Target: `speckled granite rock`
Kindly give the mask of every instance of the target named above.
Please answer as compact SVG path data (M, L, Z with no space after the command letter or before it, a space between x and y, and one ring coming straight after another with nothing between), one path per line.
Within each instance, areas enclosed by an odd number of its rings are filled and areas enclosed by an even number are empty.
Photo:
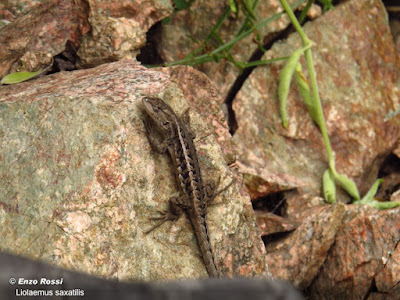
M109 278L130 279L166 279L207 276L189 221L184 216L173 224L168 223L147 235L143 233L152 226L150 218L157 214L157 209L166 208L168 199L177 193L174 171L168 155L157 154L151 148L145 135L143 121L144 115L140 99L146 95L158 96L169 102L178 114L190 106L191 127L197 136L195 141L204 178L217 180L220 176L220 187L227 185L237 174L229 169L226 163L230 156L229 151L222 152L217 138L225 148L229 137L224 119L215 98L216 92L206 77L190 68L181 67L149 70L127 60L86 70L58 73L13 86L3 86L0 91L0 250L49 262L53 264ZM224 276L237 276L268 275L265 259L265 249L259 236L249 198L240 186L239 177L235 184L215 200L216 204L209 208L208 221L211 241L218 266ZM186 101L183 95L191 92L184 87L189 81L207 103L198 102L189 96Z
M34 1L36 6L21 0L8 1L7 5L0 4L0 21L3 14L6 25L0 28L0 77L16 71L35 71L51 64L53 56L61 55L60 59L71 59L68 68L64 66L59 67L61 70L92 67L105 63L125 59L135 59L146 42L146 33L151 26L173 12L171 1L167 0L148 1L138 0L109 1L105 0L64 0ZM24 13L15 12L15 18L12 12L18 11L22 6Z
M88 20L91 26L91 32L84 36L81 47L78 52L80 59L79 67L96 66L103 63L124 59L135 59L139 52L141 47L145 46L146 38L146 33L151 26L172 13L173 8L170 0L158 0L154 1L136 0L109 1L107 0L88 0L89 14Z
M51 0L25 9L25 13L20 15L10 23L0 29L0 78L15 71L36 71L51 64L53 57L63 52L69 47L73 49L78 49L81 43L82 36L90 30L90 26L87 20L87 11L82 0ZM11 10L12 2L9 2L9 9ZM15 6L21 6L18 0Z
M311 299L379 299L379 295L387 299L396 299L400 293L400 265L399 261L400 253L400 229L399 208L378 213L374 210L367 207L355 207L347 210L342 225L337 234L334 245L322 268L310 287Z

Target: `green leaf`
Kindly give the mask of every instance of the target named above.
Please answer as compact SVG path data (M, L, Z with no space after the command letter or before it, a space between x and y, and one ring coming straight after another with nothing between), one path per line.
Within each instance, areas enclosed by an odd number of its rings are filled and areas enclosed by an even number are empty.
M319 0L319 3L320 1L323 5L323 12L325 12L330 9L334 8L334 6L332 4L332 0Z
M228 0L229 5L230 9L233 13L237 13L238 11L238 5L236 1L237 0Z
M329 168L324 172L323 177L323 190L325 201L328 203L332 203L330 204L336 203L335 195L336 191L335 185L334 178Z
M342 174L335 174L335 179L340 186L352 197L356 200L360 200L359 192L358 191L357 187L354 182L354 181L347 177L346 175Z
M176 10L182 10L187 8L191 6L190 5L196 0L187 0L189 1L183 0L174 0L174 2Z
M171 18L172 17L169 16L165 17L165 18L161 20L162 24L164 24L165 25L170 23L171 22Z
M310 115L316 124L320 127L321 127L321 123L322 121L319 115L315 106L311 92L307 81L302 71L300 63L298 63L295 73L295 77L299 92L307 108Z
M383 182L383 179L377 179L365 196L363 197L361 201L357 201L353 203L360 204L362 204L370 206L379 210L382 210L394 208L400 206L400 202L392 201L378 201L374 199L375 194L376 194L380 184Z
M278 95L280 103L280 112L283 126L286 128L288 124L287 113L286 107L288 94L290 89L290 84L295 70L299 60L305 49L301 48L293 52L290 56L280 74L280 78L278 90Z
M376 194L378 190L379 186L383 181L383 179L377 179L365 196L361 199L360 203L363 204L367 204L373 201Z
M18 72L12 73L2 78L2 79L0 82L0 84L14 84L26 81L35 77L39 75L43 70L41 68L41 70L34 72Z
M380 201L374 200L370 202L367 205L375 208L379 210L382 210L394 208L400 206L400 202L394 201L386 201L382 202Z
M256 17L253 10L253 5L252 0L244 0L246 1L242 1L243 5L244 14L250 18L254 20L256 20Z

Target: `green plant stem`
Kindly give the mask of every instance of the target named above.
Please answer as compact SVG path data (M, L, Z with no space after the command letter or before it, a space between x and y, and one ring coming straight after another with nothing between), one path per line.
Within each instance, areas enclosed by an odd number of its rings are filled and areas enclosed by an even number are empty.
M335 163L333 153L325 124L325 121L322 108L317 85L316 75L312 58L311 48L305 49L305 58L309 72L312 94L313 92L313 97L314 105L318 114L320 118L320 129L322 134L328 157L328 161L330 167L334 173L336 172L335 167ZM280 0L293 25L299 34L302 40L303 47L307 47L311 42L306 35L288 3L284 0Z
M214 61L216 57L224 57L223 52L224 51L232 46L247 36L253 33L254 29L250 29L240 34L236 37L225 44L210 52L196 57L190 57L180 60L165 64L165 66L172 66L182 64L186 64L191 65L200 64L212 61ZM255 29L258 30L267 25L273 21L279 18L285 12L281 12L270 17L255 25ZM296 8L307 0L299 0L291 6L294 8Z
M305 50L305 57L307 62L307 66L309 70L309 73L313 95L314 104L317 110L317 114L320 116L321 120L320 125L320 129L323 137L327 152L328 156L329 164L333 169L331 170L335 171L335 163L331 146L328 134L325 123L325 119L323 113L321 102L319 96L318 88L317 83L312 56L311 49Z
M199 53L203 50L203 45L206 45L211 39L212 38L218 36L217 32L220 28L228 16L230 12L230 8L226 8L224 12L216 24L212 29L204 41L202 42L202 46L199 47L192 52L187 55L186 57L193 57Z
M308 0L308 1L299 18L299 21L302 25L307 16L307 14L309 10L314 2L314 0Z
M246 68L260 65L264 65L280 61L283 61L288 59L288 56L283 56L285 57L281 57L265 60L258 60L250 62L243 64L243 68Z
M227 58L230 61L236 65L241 69L245 69L245 68L257 66L261 65L265 65L273 63L280 61L284 61L288 59L288 56L283 56L285 57L271 58L273 59L263 60L258 60L246 63L245 62L235 61L231 60ZM143 65L148 68L163 67L163 65Z

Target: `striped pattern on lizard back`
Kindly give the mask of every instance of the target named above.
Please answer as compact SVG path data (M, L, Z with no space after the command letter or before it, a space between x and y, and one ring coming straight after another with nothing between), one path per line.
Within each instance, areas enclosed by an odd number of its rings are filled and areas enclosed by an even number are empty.
M179 200L181 206L187 213L193 227L205 265L210 276L217 277L219 276L214 260L209 239L205 218L207 207L207 197L202 179L196 150L193 143L193 135L183 122L166 103L159 99L153 98L144 98L143 102L148 113L159 127L167 141L167 148L175 166L176 176L179 185L184 198Z

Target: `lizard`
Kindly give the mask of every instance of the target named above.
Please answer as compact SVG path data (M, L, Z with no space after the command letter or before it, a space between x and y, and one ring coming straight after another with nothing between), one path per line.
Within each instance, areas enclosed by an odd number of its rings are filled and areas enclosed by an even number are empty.
M200 166L196 149L193 140L195 136L188 126L189 122L189 107L179 118L168 104L159 98L149 97L144 97L142 101L145 111L151 117L144 120L144 123L148 140L153 149L160 153L164 153L168 151L174 165L176 177L181 195L178 197L173 197L169 199L169 206L167 210L158 210L160 216L151 219L160 221L154 226L144 233L147 234L168 220L173 221L179 218L181 214L185 212L189 219L196 237L204 264L210 277L221 277L216 265L209 238L206 221L207 207L215 197L229 188L233 181L228 185L219 191L215 191L215 186L214 182L204 183L201 174ZM156 140L154 135L156 130L160 133L163 138L162 142ZM155 128L151 125L155 123Z

